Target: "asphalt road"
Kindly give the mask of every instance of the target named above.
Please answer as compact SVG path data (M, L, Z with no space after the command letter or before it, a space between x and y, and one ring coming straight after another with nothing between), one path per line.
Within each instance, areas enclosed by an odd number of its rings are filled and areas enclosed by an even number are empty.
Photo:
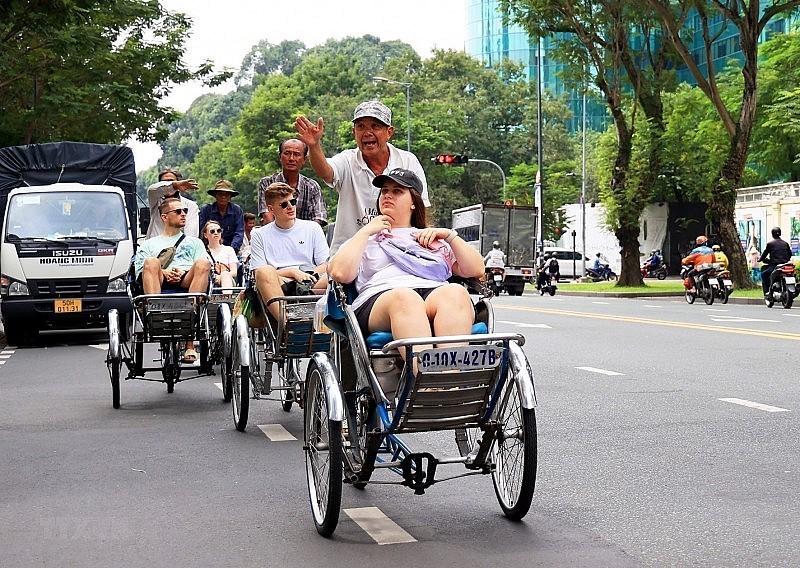
M495 298L496 331L520 330L536 377L539 438L539 470L533 508L521 524L502 517L489 477L470 477L437 484L420 497L398 486L370 485L363 492L345 485L340 525L332 539L320 538L313 528L306 491L300 411L283 412L276 401L254 401L247 432L237 433L214 376L179 383L170 395L163 384L129 380L122 385L122 409L112 410L103 336L89 333L47 336L40 348L4 349L0 355L0 557L1 566L395 566L400 563L424 566L800 566L800 518L797 365L800 342L800 310L769 309L759 305L688 306L679 298L664 300L557 297ZM450 433L419 440L440 450L455 451ZM388 532L352 520L366 513L384 515Z

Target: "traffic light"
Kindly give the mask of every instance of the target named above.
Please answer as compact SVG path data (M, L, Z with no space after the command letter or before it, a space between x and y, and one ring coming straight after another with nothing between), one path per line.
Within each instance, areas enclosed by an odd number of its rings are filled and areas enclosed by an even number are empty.
M439 154L432 159L435 165L463 165L468 163L469 159L467 155Z

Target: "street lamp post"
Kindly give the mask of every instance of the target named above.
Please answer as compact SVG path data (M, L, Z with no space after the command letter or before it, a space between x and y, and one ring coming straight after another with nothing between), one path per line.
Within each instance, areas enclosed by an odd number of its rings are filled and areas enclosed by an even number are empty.
M382 76L373 76L373 81L375 81L404 86L406 91L406 108L407 130L407 150L411 152L411 121L410 90L413 83L396 81Z
M473 162L486 163L490 164L496 167L500 171L502 179L502 197L504 203L506 200L506 177L501 167L496 163L490 160L486 159L479 159L470 157L468 162Z

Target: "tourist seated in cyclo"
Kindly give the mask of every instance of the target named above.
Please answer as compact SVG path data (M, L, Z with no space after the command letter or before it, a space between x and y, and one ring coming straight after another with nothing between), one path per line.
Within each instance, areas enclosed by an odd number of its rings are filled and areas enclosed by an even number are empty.
M277 321L280 316L280 308L277 302L267 304L273 297L298 295L298 288L322 295L328 284L327 273L327 262L329 255L329 248L321 226L313 221L298 219L296 215L297 199L291 186L282 182L275 182L267 187L265 194L267 211L274 216L274 221L252 231L250 244L251 248L250 267L254 274L255 286L273 318Z
M219 222L211 220L206 222L201 231L201 237L206 247L207 252L212 262L213 268L213 282L215 287L232 288L235 284L238 272L238 258L236 253L232 247L221 244L223 230Z
M145 294L159 294L166 290L208 293L211 264L204 244L199 238L183 234L183 229L186 223L187 210L178 198L167 198L159 205L158 210L163 223L162 233L142 241L134 258L134 267L137 279ZM182 360L186 363L194 363L198 357L193 341L188 341ZM171 256L167 251L174 247L174 252Z
M394 339L470 334L475 316L472 302L466 287L447 282L452 273L465 278L483 278L484 262L479 252L460 238L454 229L427 227L426 210L422 197L423 183L412 171L398 168L376 177L371 183L380 189L377 205L379 214L342 245L329 262L328 273L333 280L343 283L354 283L358 294L351 304L364 337L376 331L390 331ZM420 351L432 346L422 345L415 348ZM412 370L417 371L415 359ZM405 352L401 349L401 357L405 358Z

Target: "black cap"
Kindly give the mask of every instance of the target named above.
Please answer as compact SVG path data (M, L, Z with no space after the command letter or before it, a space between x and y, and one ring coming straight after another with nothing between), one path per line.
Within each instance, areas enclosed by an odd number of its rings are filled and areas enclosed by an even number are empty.
M384 174L378 176L373 179L372 184L377 187L382 187L389 178L403 186L416 190L421 195L423 191L423 184L419 177L413 172L409 170L401 168L395 168Z

